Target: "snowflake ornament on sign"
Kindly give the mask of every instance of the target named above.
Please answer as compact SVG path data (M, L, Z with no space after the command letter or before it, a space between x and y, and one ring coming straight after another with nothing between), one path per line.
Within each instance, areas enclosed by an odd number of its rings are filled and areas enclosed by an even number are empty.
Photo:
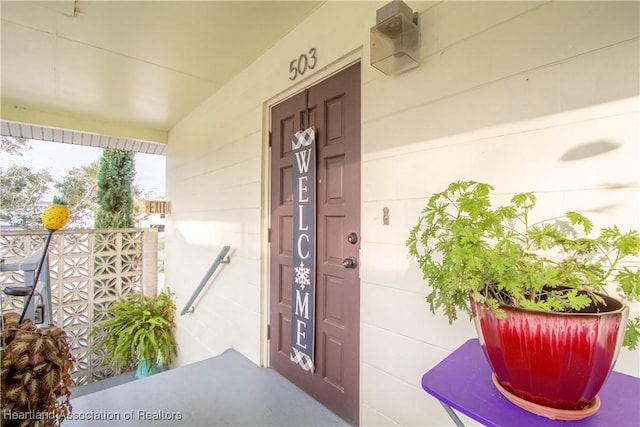
M311 269L305 266L303 261L301 261L299 266L294 268L295 272L295 278L294 283L299 285L302 290L307 286L311 284L310 277L310 271Z

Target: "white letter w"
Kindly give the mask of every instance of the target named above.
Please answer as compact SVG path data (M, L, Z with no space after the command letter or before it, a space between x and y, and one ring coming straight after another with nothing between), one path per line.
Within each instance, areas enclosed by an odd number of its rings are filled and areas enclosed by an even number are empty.
M302 173L306 173L308 172L311 154L311 149L307 149L309 150L300 151L296 153L295 154L300 172Z

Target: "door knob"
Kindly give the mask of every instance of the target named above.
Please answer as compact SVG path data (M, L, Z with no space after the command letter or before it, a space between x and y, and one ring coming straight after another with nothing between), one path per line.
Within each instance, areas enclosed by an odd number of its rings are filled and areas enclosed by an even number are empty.
M344 268L352 269L356 268L358 263L356 258L352 256L343 260L342 264Z

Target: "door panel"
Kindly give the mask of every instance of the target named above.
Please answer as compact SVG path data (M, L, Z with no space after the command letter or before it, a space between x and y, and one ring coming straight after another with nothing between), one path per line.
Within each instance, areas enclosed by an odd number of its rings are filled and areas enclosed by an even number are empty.
M358 424L359 398L359 281L358 268L345 268L342 261L349 256L357 259L361 242L349 243L346 236L350 233L360 233L360 65L356 64L273 107L271 127L272 131L271 196L270 318L271 330L270 354L272 367L352 424ZM311 124L316 130L317 160L316 171L316 231L316 278L315 373L307 372L289 360L291 315L293 223L291 138L293 134Z

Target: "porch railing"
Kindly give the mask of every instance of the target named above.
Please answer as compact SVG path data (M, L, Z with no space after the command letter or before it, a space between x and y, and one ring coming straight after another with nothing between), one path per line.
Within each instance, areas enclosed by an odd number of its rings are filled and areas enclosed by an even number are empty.
M76 385L82 385L118 374L104 359L104 354L90 352L93 342L88 336L94 325L104 319L108 305L120 296L140 291L148 295L155 294L157 287L157 231L153 229L112 229L108 230L63 230L55 232L49 250L49 259L53 322L64 329L69 338L76 364L72 377ZM0 235L0 258L6 263L19 263L43 246L48 232L18 231L3 231ZM23 286L24 279L22 271L0 272L0 288L7 286ZM2 311L22 310L22 298L10 298L2 295Z
M185 305L180 314L180 315L184 315L194 310L194 305L195 301L203 289L217 269L221 264L226 264L231 261L227 255L230 249L230 246L224 246L214 261L210 268L205 274L203 278Z

